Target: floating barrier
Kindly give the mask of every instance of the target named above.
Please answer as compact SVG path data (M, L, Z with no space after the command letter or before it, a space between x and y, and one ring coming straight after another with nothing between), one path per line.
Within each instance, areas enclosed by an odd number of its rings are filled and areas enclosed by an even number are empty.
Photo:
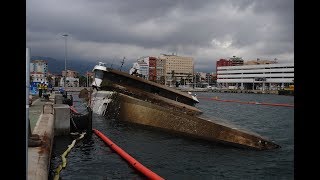
M199 99L210 100L225 102L234 102L244 104L250 104L261 105L276 106L290 107L294 107L294 105L292 104L288 104L272 103L266 103L262 102L250 101L248 102L236 100L226 100L220 99L217 97L212 98L202 97L198 97Z
M75 113L78 114L79 112L72 106L70 106L70 110Z
M66 157L71 150L74 146L76 142L77 141L78 141L83 138L86 133L87 132L83 132L77 139L73 140L71 144L69 145L68 146L67 150L65 151L64 152L61 156L62 160L62 164L59 165L56 169L55 173L54 180L59 180L60 178L60 173L62 169L66 167L67 163L67 161Z
M116 152L123 158L128 162L137 170L146 176L147 178L155 180L161 180L165 179L161 177L144 166L123 150L119 147L103 134L99 131L95 129L93 129L94 133L99 137L106 143Z

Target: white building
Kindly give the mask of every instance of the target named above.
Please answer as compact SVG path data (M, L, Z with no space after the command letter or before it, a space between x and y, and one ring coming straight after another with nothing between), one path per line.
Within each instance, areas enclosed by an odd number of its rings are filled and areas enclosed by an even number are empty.
M30 82L39 83L43 83L41 82L48 83L47 78L44 73L40 72L30 72L30 76L31 76Z
M147 79L149 78L149 57L143 57L139 59L138 58L137 62L133 63L133 67L129 70L129 74L131 74L135 73L142 77L142 78Z
M47 76L48 68L48 63L44 60L33 60L30 64L30 72L39 72L44 74L44 76Z
M279 88L287 87L292 84L294 84L294 63L287 63L283 64L270 64L254 65L232 66L225 66L217 67L217 83L219 87L226 88L230 86L235 87L241 89L251 89L270 90L281 89Z
M67 77L66 78L66 87L79 87L79 78ZM64 78L61 78L60 81L60 87L64 87Z
M31 82L35 82L35 83L39 82L43 82L47 83L48 69L48 63L44 60L33 60L30 64L30 75L32 79L30 79Z

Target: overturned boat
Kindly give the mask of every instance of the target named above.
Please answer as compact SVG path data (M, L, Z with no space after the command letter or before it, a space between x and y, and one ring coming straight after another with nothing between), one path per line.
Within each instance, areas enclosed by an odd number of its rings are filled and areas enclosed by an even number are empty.
M189 105L194 105L199 102L196 96L162 85L130 74L120 71L109 68L106 67L104 63L100 62L99 64L95 66L93 70L94 74L94 80L92 86L99 90L103 86L107 86L110 84L117 84L123 86L123 87L139 89L141 91L152 93L169 99ZM104 79L105 84L101 83Z
M183 92L131 75L127 73L108 68L104 69L96 66L93 71L97 78L93 84L97 90L92 96L91 102L98 101L96 97L100 97L99 101L103 102L97 107L92 108L94 112L105 116L116 115L116 117L111 117L127 122L155 128L166 131L211 141L230 145L262 150L279 148L280 146L268 139L259 135L213 119L207 119L199 116L202 112L193 106L199 102L196 97L187 93Z

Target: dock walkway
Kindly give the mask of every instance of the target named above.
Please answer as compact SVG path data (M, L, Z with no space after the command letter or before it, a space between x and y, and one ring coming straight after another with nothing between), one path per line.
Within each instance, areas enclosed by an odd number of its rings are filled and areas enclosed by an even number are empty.
M32 97L33 101L29 109L29 114L31 129L34 134L38 134L41 138L42 142L43 142L41 146L37 147L28 147L28 164L27 168L28 176L27 174L28 179L37 180L48 180L48 175L50 164L51 150L53 141L54 131L54 123L53 110L52 106L54 103L55 94L50 94L49 101L42 98L36 97Z

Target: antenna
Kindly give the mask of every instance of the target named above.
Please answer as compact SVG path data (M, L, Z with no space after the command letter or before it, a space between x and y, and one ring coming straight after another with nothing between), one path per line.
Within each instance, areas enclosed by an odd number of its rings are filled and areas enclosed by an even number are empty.
M125 57L124 57L121 63L121 66L119 70L121 71L122 67L124 63Z

